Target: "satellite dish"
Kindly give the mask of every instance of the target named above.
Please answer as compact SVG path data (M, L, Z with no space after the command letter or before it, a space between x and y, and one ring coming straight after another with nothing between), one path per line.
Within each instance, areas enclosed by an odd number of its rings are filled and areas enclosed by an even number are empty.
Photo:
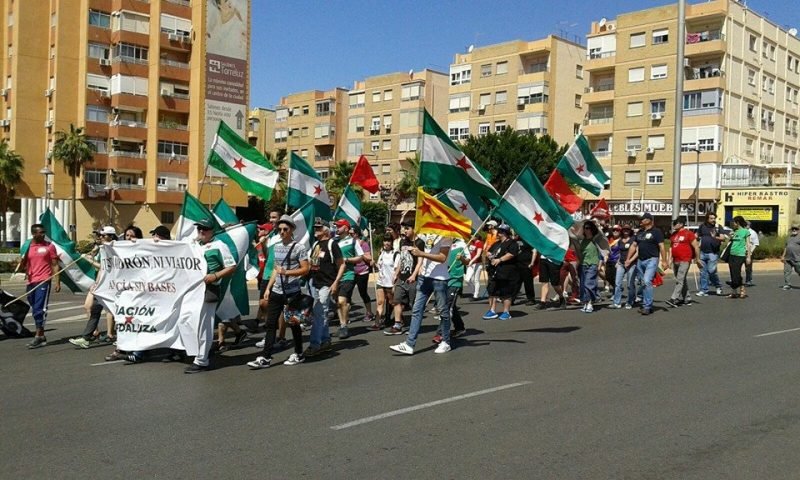
M410 69L408 73L408 74L410 77L413 76L414 70L412 69Z
M468 53L472 53L474 49L474 45L470 45L468 48Z
M608 20L604 17L598 22L598 26L602 28L602 27L606 25L607 21Z
M791 35L795 37L797 36L798 30L797 28L792 28L787 32Z

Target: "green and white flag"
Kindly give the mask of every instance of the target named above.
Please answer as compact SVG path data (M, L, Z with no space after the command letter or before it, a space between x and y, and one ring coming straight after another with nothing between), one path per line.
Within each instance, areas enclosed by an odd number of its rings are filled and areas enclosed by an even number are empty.
M270 200L279 176L277 169L254 147L240 137L221 120L209 156L209 165L215 168L235 181L246 192L264 200Z
M227 248L237 264L237 268L232 276L224 279L221 284L222 299L217 309L216 315L221 321L249 315L250 311L247 284L247 257L257 232L257 226L253 223L247 224L238 224L215 235L215 240L219 240Z
M291 216L292 220L296 226L294 233L294 240L308 249L314 241L313 228L314 219L316 215L316 208L315 201L312 199L295 211Z
M530 167L526 167L512 184L500 201L495 213L506 221L520 236L527 243L549 259L558 262L563 260L569 245L569 237L568 230L573 222L572 217L559 205L552 198L544 188Z
M195 223L200 220L207 219L211 219L215 227L215 231L221 231L222 227L214 214L198 199L187 192L185 192L181 214L176 224L176 230L174 233L173 238L180 241L190 241L197 237Z
M436 198L471 220L473 233L482 225L484 221L490 214L490 210L482 199L471 194L452 189L448 189L438 194Z
M362 217L361 212L362 204L359 194L348 184L342 195L337 209L334 215L334 219L347 219L351 226L359 226L362 228L366 228L366 219Z
M224 199L220 199L212 208L212 212L220 224L226 226L238 225L240 223L239 219L234 211ZM257 254L255 247L251 244L244 260L245 272L247 280L252 280L257 277L259 269Z
M583 135L578 135L574 143L567 151L558 163L556 168L567 181L580 187L596 195L600 195L609 179L602 167L592 152L587 140Z
M304 206L308 201L313 201L315 210L317 216L329 221L332 217L331 206L331 201L324 182L316 171L303 158L292 152L290 155L290 162L288 176L288 182L287 203L288 207L298 209Z
M476 166L457 146L434 120L426 110L424 114L423 129L423 147L420 162L419 186L440 189L453 189L468 192L491 199L496 199L501 197L486 177Z
M44 211L39 220L46 232L46 239L54 245L59 258L60 278L61 283L74 293L88 292L95 281L96 271L93 266L78 253L75 247L75 243L71 241L68 235L49 208ZM25 257L30 247L31 242L29 238L20 249L20 255Z

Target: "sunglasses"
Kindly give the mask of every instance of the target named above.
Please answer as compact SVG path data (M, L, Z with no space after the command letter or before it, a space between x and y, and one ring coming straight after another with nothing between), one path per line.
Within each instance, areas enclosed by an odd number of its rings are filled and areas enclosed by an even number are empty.
M211 229L206 227L198 226L197 225L197 230L203 232L207 231L211 231Z
M280 232L286 232L290 231L290 229L285 227L281 228L276 229Z

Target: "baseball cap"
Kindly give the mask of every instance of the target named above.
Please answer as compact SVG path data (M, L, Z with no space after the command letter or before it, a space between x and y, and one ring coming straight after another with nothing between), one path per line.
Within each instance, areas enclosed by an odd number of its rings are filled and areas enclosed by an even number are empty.
M156 235L162 238L167 240L171 239L171 234L169 229L163 225L159 225L149 232L152 235Z
M653 220L653 215L650 213L648 212L644 212L646 213L641 214L640 219L644 219Z
M195 222L195 226L201 227L202 229L213 230L214 226L212 220L209 218L205 218L198 220Z
M498 231L505 231L503 232L509 233L511 232L511 228L509 225L505 224L500 224L497 228Z
M617 231L621 231L622 229L622 228L619 224L615 224L612 229L613 230Z
M492 227L496 227L498 226L498 222L494 220L489 220L486 224L487 226Z
M338 227L345 227L350 228L350 224L348 220L344 219L340 219L335 221L335 225Z
M268 223L265 223L257 226L259 230L263 230L269 232L274 228L274 227L272 223L266 222Z
M100 235L117 235L117 233L113 226L105 226L100 229L95 231L94 233L96 233Z
M315 217L314 224L312 225L316 228L326 227L329 225L320 217Z

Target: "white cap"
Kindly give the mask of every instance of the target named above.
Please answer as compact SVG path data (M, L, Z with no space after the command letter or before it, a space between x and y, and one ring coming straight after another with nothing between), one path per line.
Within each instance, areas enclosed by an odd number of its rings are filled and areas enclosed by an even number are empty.
M498 222L494 220L489 220L486 224L487 226L492 227L496 227L498 226Z
M101 235L117 235L117 233L113 226L105 226L100 229L101 230L96 230L95 233L97 233Z

